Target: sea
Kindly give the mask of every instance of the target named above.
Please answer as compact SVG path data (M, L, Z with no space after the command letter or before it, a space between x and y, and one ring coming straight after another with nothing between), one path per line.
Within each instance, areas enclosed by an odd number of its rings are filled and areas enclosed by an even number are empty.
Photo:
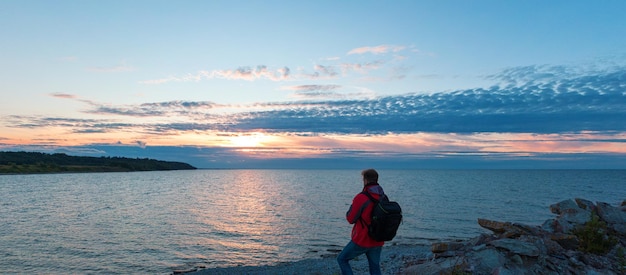
M0 273L67 274L170 274L180 266L203 265L208 268L248 265L268 265L336 254L349 240L352 226L347 223L345 216L353 198L362 188L360 170L201 170L183 171L10 175L0 175ZM538 226L557 216L550 212L549 206L563 200L578 198L618 205L626 199L626 170L379 170L379 181L388 196L402 206L404 219L396 238L387 244L428 244L435 241L467 239L489 232L477 225L478 218L521 223Z

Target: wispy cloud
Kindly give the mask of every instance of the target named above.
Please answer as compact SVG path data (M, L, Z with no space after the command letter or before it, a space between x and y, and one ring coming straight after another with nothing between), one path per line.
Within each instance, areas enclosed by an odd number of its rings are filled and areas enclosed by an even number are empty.
M136 105L126 105L118 106L107 104L102 104L87 100L78 100L91 106L91 108L84 111L85 113L107 115L114 115L136 117L167 117L172 115L187 116L191 116L194 114L207 114L216 109L229 107L231 105L222 105L207 101L173 101L150 103L144 103Z
M403 50L407 47L403 46L387 45L380 45L378 46L369 46L356 48L351 50L347 53L348 55L357 54L364 54L368 53L377 54L382 54L390 52L398 52Z
M311 108L311 106L305 103L310 100L314 100L322 105L326 104L324 100L335 100L339 99L346 100L351 99L374 98L373 93L367 90L359 89L356 90L352 88L334 84L329 84L325 85L302 85L282 87L282 90L287 90L295 92L289 96L299 101L289 103L289 109L297 108L299 106L306 108Z
M5 125L15 128L30 129L36 130L43 128L62 128L65 132L72 133L81 133L85 134L94 133L103 133L126 128L131 129L134 124L121 122L109 119L86 119L74 118L54 117L32 116L21 116L14 115L4 117L5 121Z
M610 71L594 72L587 74L572 74L556 66L554 70L521 67L508 69L499 75L489 76L494 79L506 80L509 85L426 94L407 94L364 99L362 94L346 93L340 94L341 85L298 85L284 88L295 92L295 97L303 101L257 103L245 106L232 106L203 101L180 101L158 102L122 106L106 105L80 99L71 94L52 94L55 97L86 102L91 106L85 112L91 114L137 117L150 117L164 121L173 117L184 118L188 121L182 129L190 130L194 127L205 129L227 129L235 131L258 129L269 132L310 132L355 134L396 132L400 133L421 132L469 133L486 132L541 133L563 133L587 131L626 131L626 98L624 76L626 68L618 68ZM12 128L55 123L56 118L28 120L25 116L20 123L12 124ZM168 127L179 130L181 125L161 124L157 126L162 130ZM232 109L226 115L222 109Z
M327 58L323 60L325 64L313 64L311 68L298 67L294 70L288 66L278 67L271 67L267 65L247 66L241 66L235 69L227 69L201 70L194 73L190 73L179 75L172 75L161 78L140 81L141 84L162 84L172 82L195 82L214 79L253 81L260 80L280 81L295 80L309 80L330 79L349 76L353 72L365 74L371 71L380 69L389 62L399 62L405 60L406 56L395 55L384 59L379 56L374 60L370 60L354 62L341 61L341 58L337 57ZM356 48L346 53L349 55L371 53L378 55L386 53L397 53L405 50L406 46L380 45L382 46Z
M296 86L293 86L285 87L282 89L289 90L300 92L304 92L325 91L332 91L341 88L341 85L300 85Z
M317 128L320 132L330 131L349 133L420 132L454 132L458 133L493 132L565 133L574 131L626 131L626 124L622 123L626 115L626 96L623 92L625 84L622 79L626 70L621 69L617 71L561 79L557 78L538 84L533 80L524 85L462 90L448 93L420 94L412 94L382 97L371 100L355 100L329 101L316 108L297 107L277 109L260 113L252 113L237 121L237 127L245 129L252 128L260 128L272 131L303 131ZM305 123L287 123L292 119L307 118Z
M179 77L175 76L171 76L164 78L151 80L139 81L143 84L160 84L170 82L183 82L196 81L215 79L238 80L253 81L263 79L274 81L279 81L289 79L291 72L288 67L284 67L272 70L264 65L260 65L253 68L247 66L229 70L217 70L207 71L203 70L193 74L189 74Z
M72 94L60 93L52 93L54 94L50 94L50 96L58 98L69 99L73 99L77 98L77 96Z
M365 63L344 63L340 65L342 69L342 71L346 73L354 71L362 73L366 73L371 70L379 69L384 63L384 61L378 60L374 61Z
M334 91L342 87L339 85L301 85L297 86L286 87L283 89L294 91L293 97L299 99L311 99L318 98L322 99L327 98L335 98L340 96L340 94Z

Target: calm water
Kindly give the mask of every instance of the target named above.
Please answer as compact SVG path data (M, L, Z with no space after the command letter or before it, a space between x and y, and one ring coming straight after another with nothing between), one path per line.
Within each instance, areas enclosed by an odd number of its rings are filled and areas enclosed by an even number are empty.
M258 265L316 257L340 249L348 241L351 228L343 218L353 196L362 188L359 170L197 170L193 171L0 176L0 273L141 273L162 274L171 273L173 268L190 263L202 263L209 267L240 265ZM617 204L626 198L626 170L380 170L380 181L388 195L402 205L405 219L394 243L425 243L438 239L470 238L484 231L476 223L477 217L537 225L555 216L549 212L549 205L565 199L578 197Z

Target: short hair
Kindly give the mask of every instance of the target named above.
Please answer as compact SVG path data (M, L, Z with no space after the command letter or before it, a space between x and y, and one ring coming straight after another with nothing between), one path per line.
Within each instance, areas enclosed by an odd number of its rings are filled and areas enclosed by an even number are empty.
M376 170L374 169L366 169L362 171L361 174L363 177L367 182L368 183L377 183L378 181L378 174Z

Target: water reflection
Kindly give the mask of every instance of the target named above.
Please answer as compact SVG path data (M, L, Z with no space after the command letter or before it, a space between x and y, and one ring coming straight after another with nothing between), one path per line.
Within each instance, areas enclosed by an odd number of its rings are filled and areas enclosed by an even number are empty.
M281 202L273 198L277 192L278 187L274 185L272 181L267 178L267 173L251 170L244 170L237 173L221 174L219 179L206 178L205 181L218 180L229 184L212 185L207 182L206 188L195 190L197 203L195 207L189 210L206 231L205 239L203 243L208 248L221 252L219 257L236 258L241 259L241 253L256 251L260 252L267 251L270 255L279 250L278 246L267 241L267 234L280 234L281 222L278 210L281 206ZM239 264L253 264L260 259L249 259L250 262L244 261ZM259 253L252 253L251 255L259 255Z
M346 223L344 216L352 197L361 189L359 171L281 170L200 170L194 171L94 174L29 175L0 176L0 246L3 253L0 262L3 273L70 273L74 274L95 273L119 274L134 273L161 274L171 272L169 267L201 262L209 267L243 264L250 265L272 264L328 254L344 246L350 235L351 226ZM626 191L623 187L626 171L381 171L385 191L402 205L406 217L397 237L399 243L412 243L444 237L473 237L479 229L475 218L490 218L532 224L543 223L542 215L550 216L548 206L563 199L579 197L613 203L623 200Z

